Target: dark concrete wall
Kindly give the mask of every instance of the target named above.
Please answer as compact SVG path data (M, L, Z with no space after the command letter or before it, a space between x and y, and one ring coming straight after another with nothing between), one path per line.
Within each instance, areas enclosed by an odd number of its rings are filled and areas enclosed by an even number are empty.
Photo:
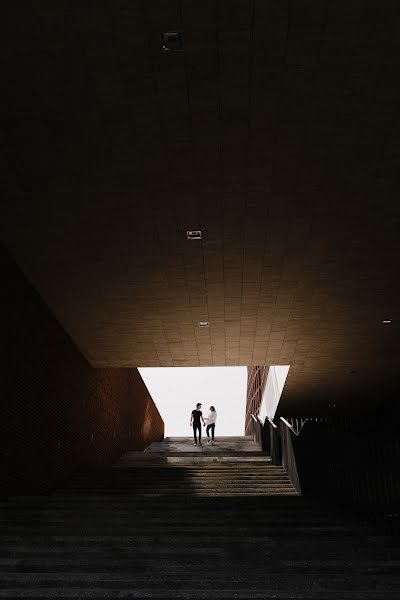
M163 439L164 423L137 369L95 369L91 367L6 252L0 248L1 293L0 298L1 347L0 364L0 391L1 411L0 428L1 454L0 477L2 484L0 495L43 493L54 487L79 467L100 467L109 465L126 450L142 449L151 442Z
M384 509L400 505L400 483L399 479L400 457L400 443L395 431L389 427L383 429L382 424L366 418L361 420L339 419L323 422L307 422L298 437L291 435L291 439L303 494L327 499L339 505L356 506L359 511L364 507L368 509Z

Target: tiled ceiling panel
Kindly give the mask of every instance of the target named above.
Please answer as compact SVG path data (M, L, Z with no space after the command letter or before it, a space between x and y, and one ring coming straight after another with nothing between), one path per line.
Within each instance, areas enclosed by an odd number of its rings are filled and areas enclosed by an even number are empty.
M28 5L16 2L3 11L1 79L2 160L0 234L5 245L92 365L116 367L291 364L283 399L294 410L326 402L370 399L398 388L398 256L399 200L400 7L397 0L246 0L159 0L68 3L64 1L35 0ZM160 32L184 30L184 52L161 52ZM187 229L202 229L202 241L187 241ZM386 316L394 320L389 327L381 323ZM198 328L199 321L209 321L209 327Z

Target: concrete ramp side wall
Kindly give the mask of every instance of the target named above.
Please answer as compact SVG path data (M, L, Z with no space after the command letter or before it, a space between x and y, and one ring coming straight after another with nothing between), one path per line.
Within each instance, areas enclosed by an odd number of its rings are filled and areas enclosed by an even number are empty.
M139 446L137 449L141 450L154 442L158 442L164 439L164 422L151 395L140 374L138 369L126 369L131 373L133 389L132 396L135 399L134 404L134 413L133 417L134 431L134 439L139 440ZM140 431L137 430L140 425Z
M1 404L0 435L1 444L0 465L0 476L2 483L2 496L21 494L30 495L45 493L58 485L77 469L90 467L97 468L107 467L126 451L144 449L149 443L163 439L164 423L137 369L92 368L6 251L0 246L0 267L2 292L0 296L1 320L0 400Z

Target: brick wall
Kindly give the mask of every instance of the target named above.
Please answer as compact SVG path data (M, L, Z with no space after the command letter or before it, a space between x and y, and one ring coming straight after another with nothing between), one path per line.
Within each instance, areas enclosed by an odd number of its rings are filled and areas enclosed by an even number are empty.
M260 366L248 367L247 372L247 393L246 406L245 429L245 434L257 438L257 435L259 429L258 425L255 426L251 415L253 414L257 417L262 401L262 397L266 384L269 368L267 365ZM256 439L257 442L261 440Z
M151 442L162 440L164 432L164 424L150 395L137 369L95 369L90 366L5 250L0 248L1 293L0 298L1 347L0 362L0 396L1 408L0 431L1 456L0 473L2 485L1 496L12 494L39 494L54 488L79 467L106 467L127 450L142 449Z

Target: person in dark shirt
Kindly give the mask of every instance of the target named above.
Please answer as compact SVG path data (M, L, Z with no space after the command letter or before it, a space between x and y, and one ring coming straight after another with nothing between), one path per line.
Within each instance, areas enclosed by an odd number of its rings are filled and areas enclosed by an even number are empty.
M201 420L205 427L205 423L202 414L201 407L201 403L198 403L195 410L192 411L190 421L190 426L193 426L194 440L194 445L197 445L197 430L198 432L198 442L201 446Z

